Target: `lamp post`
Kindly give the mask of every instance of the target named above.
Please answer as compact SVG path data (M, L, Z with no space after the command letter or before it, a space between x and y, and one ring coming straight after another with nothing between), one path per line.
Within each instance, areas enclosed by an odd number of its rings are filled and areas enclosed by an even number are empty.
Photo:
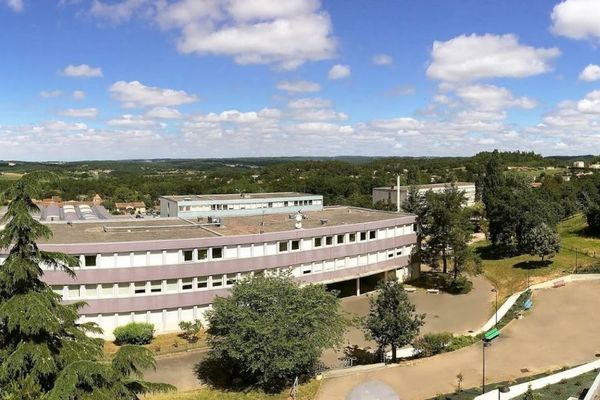
M500 393L506 393L510 392L510 387L508 386L503 386L499 388L498 389L498 400L501 400L501 396Z
M482 380L482 394L485 393L485 351L486 347L490 347L491 346L491 342L488 342L484 340L483 343L482 350L483 348L483 366L482 371L483 369Z
M494 287L491 291L495 293L495 327L497 327L498 321L498 290L495 288Z

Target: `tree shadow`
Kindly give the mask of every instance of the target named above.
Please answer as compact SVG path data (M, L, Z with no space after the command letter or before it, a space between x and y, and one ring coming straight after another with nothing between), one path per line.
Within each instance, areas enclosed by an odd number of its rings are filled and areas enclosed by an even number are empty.
M348 359L352 359L352 365L367 365L377 363L381 358L381 354L376 348L375 350L368 347L362 348L356 345L351 346L345 346L344 351L345 359L341 359L342 363L347 363ZM344 366L350 366L349 364Z
M490 245L480 246L475 248L475 252L481 259L486 260L499 260L512 257L517 255L513 247L508 246L504 246L489 244Z
M537 269L546 267L552 263L552 261L550 260L527 260L529 261L524 261L514 264L514 268L529 270Z

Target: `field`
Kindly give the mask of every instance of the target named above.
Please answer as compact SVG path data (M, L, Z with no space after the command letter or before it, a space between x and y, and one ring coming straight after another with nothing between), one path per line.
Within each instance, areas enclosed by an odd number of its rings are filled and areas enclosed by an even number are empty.
M226 392L207 388L193 391L164 394L144 397L145 400L287 400L289 397L289 392L285 391L279 394L273 395L268 395L259 391L237 392ZM320 385L320 381L314 380L299 386L297 396L297 400L313 400L315 397Z
M585 232L586 224L584 216L579 215L561 222L558 227L561 238L561 250L548 264L542 265L538 256L522 255L504 258L495 254L489 242L483 241L473 245L482 258L485 275L499 291L500 297L504 298L515 292L526 288L529 280L530 284L572 273L576 267L580 268L600 261L600 239L587 236ZM594 258L594 254L599 258Z

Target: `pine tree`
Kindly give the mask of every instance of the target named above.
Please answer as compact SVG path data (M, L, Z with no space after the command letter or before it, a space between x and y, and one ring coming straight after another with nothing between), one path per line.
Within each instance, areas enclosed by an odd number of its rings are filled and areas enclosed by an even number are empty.
M0 268L0 389L0 400L122 399L137 399L139 394L151 391L172 389L169 385L148 383L141 380L141 370L155 366L151 352L143 347L125 346L119 350L112 362L101 362L102 350L102 340L88 337L88 333L101 333L100 329L93 323L78 323L78 311L85 304L81 302L66 305L61 303L61 297L42 281L43 272L41 265L63 271L74 276L74 267L78 265L77 259L62 253L41 251L35 242L51 237L51 229L32 218L32 213L39 211L31 197L40 193L40 181L46 177L38 174L29 174L18 181L3 195L10 200L6 213L0 221L5 227L0 233L0 247L9 254Z

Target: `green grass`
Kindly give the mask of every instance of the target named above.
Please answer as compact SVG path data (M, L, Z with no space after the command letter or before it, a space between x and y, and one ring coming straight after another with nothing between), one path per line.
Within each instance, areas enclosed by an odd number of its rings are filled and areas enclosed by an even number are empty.
M170 393L144 397L144 400L287 400L289 396L289 391L285 391L279 394L271 395L266 394L260 391L234 392L229 392L208 388L205 388L197 390L191 391ZM313 380L305 384L299 386L297 400L314 400L321 381Z
M548 263L542 265L538 256L522 255L504 258L496 253L488 241L477 242L473 246L483 259L484 274L499 291L500 298L504 298L527 287L528 275L531 284L572 273L575 269L576 253L572 249L576 248L581 249L576 259L579 267L590 265L595 261L600 262L600 238L596 238L586 235L585 231L586 225L585 218L581 214L560 223L558 227L562 245L561 251ZM592 255L595 248L599 258L595 259L585 254L585 250Z

